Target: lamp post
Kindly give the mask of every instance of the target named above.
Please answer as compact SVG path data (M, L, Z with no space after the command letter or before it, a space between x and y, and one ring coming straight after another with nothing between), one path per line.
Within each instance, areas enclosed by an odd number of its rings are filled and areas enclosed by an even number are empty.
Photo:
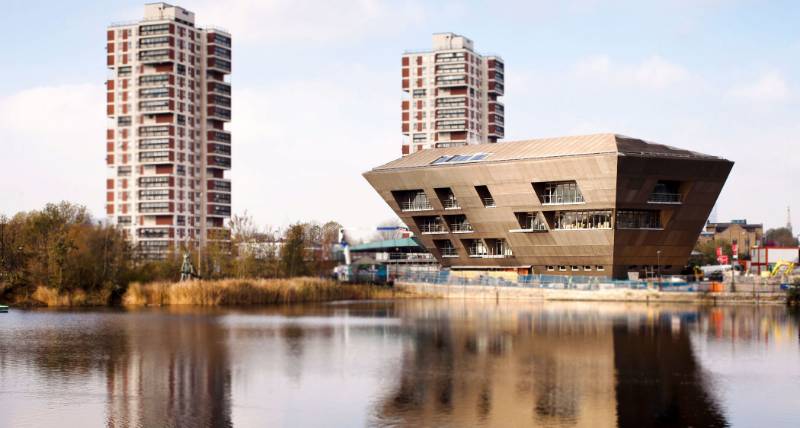
M658 285L659 291L662 291L662 285L660 269L660 257L662 252L659 248L659 250L657 250L657 267Z

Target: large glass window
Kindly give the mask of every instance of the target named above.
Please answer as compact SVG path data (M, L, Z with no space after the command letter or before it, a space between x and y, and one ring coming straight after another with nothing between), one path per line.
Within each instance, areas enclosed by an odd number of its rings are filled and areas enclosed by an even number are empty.
M547 229L546 223L542 215L538 212L517 212L515 214L519 225L521 230L536 231L546 231Z
M604 210L602 211L556 211L554 218L554 228L560 230L589 229L611 229L611 210Z
M509 257L513 255L510 247L505 239L486 239L486 243L487 257L498 258Z
M618 210L616 217L616 228L621 229L662 229L660 212L657 210Z
M559 182L538 183L533 186L539 195L542 204L564 204L581 203L585 202L584 198L575 181Z
M470 239L464 241L464 246L467 250L469 257L483 257L488 254L488 250L485 244L482 240L478 239Z
M444 222L440 217L436 216L424 216L420 217L413 217L421 233L423 234L446 233L447 229Z
M402 211L413 211L432 210L433 208L427 196L423 190L410 190L406 191L397 191L393 192L395 198Z
M446 222L450 231L453 233L466 233L473 232L473 226L470 224L465 215L453 215L449 216L444 216Z
M434 243L436 247L439 251L442 257L458 257L457 250L453 243L449 240L435 240Z
M658 181L655 186L653 191L649 197L647 202L654 203L670 203L675 204L681 202L681 195L679 191L680 183L676 181Z

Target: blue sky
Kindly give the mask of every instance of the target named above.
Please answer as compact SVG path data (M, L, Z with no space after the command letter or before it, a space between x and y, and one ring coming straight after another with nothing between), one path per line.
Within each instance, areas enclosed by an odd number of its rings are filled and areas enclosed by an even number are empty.
M201 0L174 3L196 12L198 24L226 27L234 37L233 153L234 212L248 211L259 223L280 226L299 220L337 220L354 230L367 230L394 216L359 174L400 154L400 56L404 50L429 49L432 32L453 31L472 38L479 52L500 54L506 61L506 140L603 132L614 132L730 158L737 162L718 204L718 219L744 218L773 227L785 224L787 205L800 212L799 78L800 74L800 2L711 1L658 2L581 0L558 2L307 1ZM29 1L7 4L0 25L6 43L0 85L0 142L8 159L0 173L0 214L33 209L49 201L67 199L86 204L97 216L102 214L104 195L104 81L106 77L104 31L108 23L138 19L143 14L142 2L76 1Z

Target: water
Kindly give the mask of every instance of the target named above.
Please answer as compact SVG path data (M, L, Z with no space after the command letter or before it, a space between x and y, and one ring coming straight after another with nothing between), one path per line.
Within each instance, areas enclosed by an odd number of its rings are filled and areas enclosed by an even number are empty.
M607 427L685 426L800 427L800 336L797 315L782 307L748 306L713 308L584 303L511 304L452 301L403 301L335 304L257 309L198 309L186 308L88 311L16 310L0 315L0 427L196 427L255 426L336 427L378 426Z

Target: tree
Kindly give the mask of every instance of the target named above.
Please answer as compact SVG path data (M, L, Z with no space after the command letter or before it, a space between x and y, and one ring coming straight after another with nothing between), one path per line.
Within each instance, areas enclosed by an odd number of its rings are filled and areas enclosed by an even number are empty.
M785 227L768 229L765 236L767 246L779 246L794 247L798 246L798 239L792 235L792 231Z
M730 259L732 256L732 247L730 242L726 240L716 240L718 241L708 240L696 245L695 250L702 254L699 257L699 261L701 265L716 265L718 264L716 251L717 247L722 247L722 255L727 255Z
M290 277L300 276L308 274L308 267L306 263L306 236L304 224L297 223L289 227L286 236L284 244L281 250L281 263L284 275Z

